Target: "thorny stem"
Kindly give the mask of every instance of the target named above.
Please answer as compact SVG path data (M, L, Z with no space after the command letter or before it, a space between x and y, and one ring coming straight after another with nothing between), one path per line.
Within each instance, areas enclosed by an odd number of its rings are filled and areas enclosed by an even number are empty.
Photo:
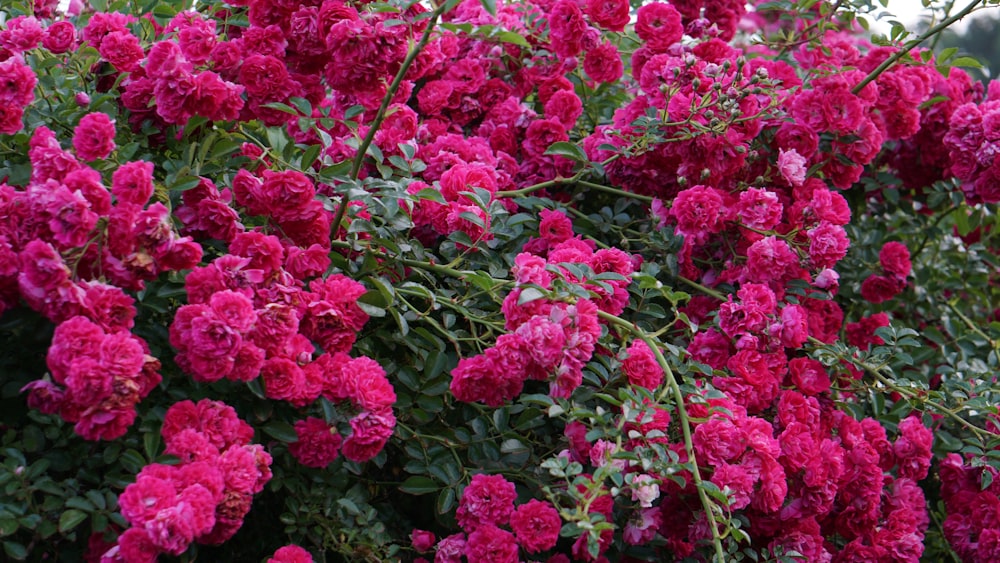
M388 89L366 135L359 146L352 165L350 176L353 180L357 180L367 151L386 116L387 111L409 68L428 43L439 18L447 9L449 3L446 2L437 7L432 14L428 23L418 43L411 48L400 67ZM332 225L335 233L339 229L349 203L345 194L339 205Z
M800 39L793 41L789 41L782 45L781 49L778 51L777 58L784 56L791 47L797 46L813 40L808 34L815 29L819 28L833 17L842 4L844 0L838 0L831 8L828 14L810 23L799 35Z
M973 432L978 438L982 439L986 436L995 437L1000 437L1000 434L995 433L977 426L961 417L953 410L935 401L920 395L914 391L898 385L892 380L882 375L882 369L886 366L875 366L851 356L836 354L839 360L846 361L867 372L877 381L891 390L909 399L915 399L954 420L959 424ZM810 336L808 341L816 347L826 347L826 343Z
M992 338L963 313L958 309L953 301L948 301L947 304L949 308L971 330L986 340L994 351L1000 350L1000 342Z
M929 227L925 228L925 235L918 246L911 255L911 259L913 259L923 251L930 239L934 228L938 226L944 219L951 216L951 214L961 208L961 204L957 205L954 205L944 212L939 215Z
M674 396L688 460L691 465L693 479L698 493L699 499L709 521L715 552L715 558L718 563L726 561L720 535L716 524L715 515L717 508L709 499L702 485L703 482L698 465L693 444L690 420L686 410L683 393L674 375L661 350L661 343L637 326L619 317L599 310L597 315L602 319L632 333L636 337L644 341L654 354L658 364L664 372L666 381Z
M866 86L899 60L905 56L913 49L929 38L934 36L942 31L957 21L963 18L985 2L983 0L974 0L959 12L942 20L939 24L932 27L921 35L907 43L891 56L885 60L852 89L852 93L856 95Z
M516 190L503 191L497 192L496 197L501 198L506 198L521 197L540 190L559 185L568 184L583 186L591 189L623 197L635 199L649 203L653 201L652 197L625 191L620 189L580 180L584 171L582 171L569 178L557 178Z
M726 301L727 297L722 293L716 290L707 287L699 283L682 276L677 276L677 279L709 296L722 301Z

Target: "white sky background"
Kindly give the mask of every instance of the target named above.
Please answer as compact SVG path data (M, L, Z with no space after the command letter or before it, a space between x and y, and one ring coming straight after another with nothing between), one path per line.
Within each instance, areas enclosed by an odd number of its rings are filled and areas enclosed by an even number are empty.
M888 34L891 27L888 21L896 20L904 24L908 30L913 31L920 20L922 14L927 13L920 0L890 0L887 9L879 11L882 13L891 14L896 17L887 17L873 22L872 30ZM969 20L985 15L1000 13L1000 7L991 7L974 13L960 21L953 24L952 28L957 31L962 31ZM957 0L952 11L957 12L968 4L968 0ZM937 0L934 4L940 5L944 4L944 0Z

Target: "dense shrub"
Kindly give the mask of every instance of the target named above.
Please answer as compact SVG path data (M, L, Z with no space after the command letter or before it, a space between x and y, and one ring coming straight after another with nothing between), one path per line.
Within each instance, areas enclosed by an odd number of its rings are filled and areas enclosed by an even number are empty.
M928 50L923 41L993 0L937 9L938 23L917 38L896 24L888 37L867 34L871 2L544 0L530 2L283 0L213 2L73 0L66 15L50 0L12 3L0 13L0 441L0 542L10 560L113 561L193 560L498 562L533 561L994 561L1000 558L997 277L996 203L1000 201L1000 86L975 83L960 67L974 61Z

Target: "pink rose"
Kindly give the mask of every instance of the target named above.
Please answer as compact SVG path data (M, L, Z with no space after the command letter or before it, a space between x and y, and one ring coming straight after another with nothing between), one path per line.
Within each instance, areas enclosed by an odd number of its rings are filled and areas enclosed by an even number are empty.
M663 52L682 38L684 30L681 21L681 16L672 5L660 2L645 4L636 11L636 18L635 30L639 38L646 42L646 46L656 52Z
M94 112L84 116L74 130L73 145L77 155L81 159L90 161L105 158L114 150L115 146L114 140L116 132L114 123L107 114L100 112Z
M294 423L298 440L288 445L289 451L302 465L314 468L324 468L337 458L342 444L342 438L339 433L324 420L312 417Z
M67 52L76 46L76 30L74 25L68 21L58 21L51 24L46 30L46 34L42 42L43 47L44 47L54 54L61 54Z

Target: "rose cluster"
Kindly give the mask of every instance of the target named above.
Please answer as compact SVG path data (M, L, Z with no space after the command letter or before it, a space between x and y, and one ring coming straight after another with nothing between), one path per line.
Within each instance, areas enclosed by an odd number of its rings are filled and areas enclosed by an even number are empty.
M159 374L160 362L147 353L144 341L133 335L126 328L96 324L84 316L75 316L57 325L46 360L53 380L40 380L30 383L25 389L30 390L28 405L50 414L57 413L66 421L74 424L75 432L87 440L112 440L123 435L136 418L136 406L162 380ZM90 288L95 301L103 297L107 299L110 288L95 283ZM131 302L125 302L121 308L131 307ZM131 323L131 316L126 319Z
M20 131L24 127L22 122L24 110L34 99L34 89L37 82L37 77L30 67L17 58L12 57L0 63L0 118L0 134L12 135Z
M946 456L940 465L941 491L948 515L942 524L946 538L963 561L989 561L1000 556L1000 529L994 516L1000 501L1000 486L997 482L997 470L988 466L976 467L972 455L952 454ZM996 429L995 421L991 426Z
M159 362L150 355L145 341L131 333L136 315L135 299L123 290L138 290L163 272L192 268L201 258L202 248L190 238L180 236L173 227L167 207L160 203L148 204L154 192L152 163L140 161L128 162L112 170L109 181L100 172L79 162L74 154L64 149L53 132L41 125L32 133L28 155L31 165L30 182L22 188L0 183L0 212L9 220L0 225L0 313L22 301L57 325L53 346L49 351L49 366L54 383L44 379L29 385L29 402L48 413L58 412L65 420L75 423L77 432L88 439L112 439L122 435L135 417L135 405L159 383ZM89 113L80 121L74 143L78 157L90 149L101 151L88 157L99 158L115 146L94 149L93 137L83 130L111 122L104 113Z
M990 86L986 100L979 104L973 100L961 105L950 115L949 128L944 138L951 164L951 172L962 181L962 188L969 202L1000 203L1000 174L994 156L1000 138L993 128L1000 114L1000 88L995 81Z
M555 397L569 397L582 381L582 369L592 356L601 333L598 311L619 314L627 303L629 278L634 270L632 257L619 249L609 248L596 250L580 238L573 237L571 224L565 215L553 212L544 216L540 226L542 236L526 245L537 253L523 252L517 256L512 270L516 285L504 300L502 307L508 332L482 354L462 359L452 373L451 391L460 400L498 406L520 394L525 382L530 379L550 382L550 394ZM594 299L579 299L573 304L547 299L542 292L549 290L557 279L581 284L593 292ZM588 270L593 280L586 280Z
M515 485L500 475L475 474L465 488L460 499L457 515L458 522L463 531L443 538L435 544L433 534L415 529L412 536L414 548L420 552L435 551L434 563L461 563L464 556L469 563L514 563L521 561L520 553L536 554L552 549L557 543L562 523L559 513L550 503L534 499L522 504L515 506L517 496Z
M150 464L145 467L119 497L120 511L131 526L120 535L117 545L101 557L104 562L153 562L161 552L177 556L184 553L192 542L212 545L226 542L240 527L251 506L254 494L261 492L271 477L271 457L260 445L250 444L254 430L238 417L234 409L224 403L205 399L196 403L185 401L176 403L167 410L161 432L166 446L166 452L180 458L179 465Z
M350 359L344 354L337 354L328 361L319 362L333 384L325 386L323 394L330 401L349 404L348 409L352 414L348 421L351 432L344 440L337 429L322 419L311 417L296 423L295 428L298 440L289 445L289 450L302 464L311 467L324 468L337 458L339 450L349 461L362 462L374 458L382 449L393 433L396 421L392 408L396 395L381 366L372 359L365 357Z
M907 286L907 279L912 269L909 251L905 245L899 242L891 241L884 245L879 254L879 260L882 273L871 275L863 281L860 290L863 298L872 303L882 303L898 295Z
M312 416L295 424L298 441L290 445L291 452L304 466L325 467L335 459L342 448L347 459L361 462L372 458L380 451L394 430L396 420L391 408L397 397L381 366L371 358L348 356L356 337L368 318L356 301L366 291L363 285L341 274L303 281L321 272L330 261L326 253L315 255L323 261L312 266L292 242L257 231L235 233L227 254L202 267L195 268L185 279L189 303L178 309L170 329L171 344L179 351L175 361L196 380L211 382L223 379L246 382L260 378L266 396L304 409L321 397L343 406L342 413L351 430L345 439L325 421Z
M729 510L739 510L748 516L755 546L799 551L811 561L854 561L864 558L918 559L928 521L923 493L917 483L926 477L930 466L932 433L915 417L900 421L898 438L890 442L885 429L871 417L858 421L833 407L823 397L805 395L788 386L781 391L776 405L778 414L774 422L752 415L729 399L689 397L688 414L698 421L692 439L702 475L727 494ZM627 486L612 491L604 486L592 507L605 503L606 518L623 527L623 538L628 544L641 545L660 535L675 557L691 556L699 543L710 538L705 517L687 507L697 494L689 471L682 471L680 483L670 475L644 471L631 459L656 457L650 446L658 443L685 458L683 443L670 441L670 413L648 408L636 410L639 423L627 423L633 438L620 447L607 440L587 441L585 425L575 422L565 428L570 448L560 454L594 469L606 467L622 475ZM574 545L574 560L591 561L593 557ZM611 530L601 535L600 554L611 545Z

